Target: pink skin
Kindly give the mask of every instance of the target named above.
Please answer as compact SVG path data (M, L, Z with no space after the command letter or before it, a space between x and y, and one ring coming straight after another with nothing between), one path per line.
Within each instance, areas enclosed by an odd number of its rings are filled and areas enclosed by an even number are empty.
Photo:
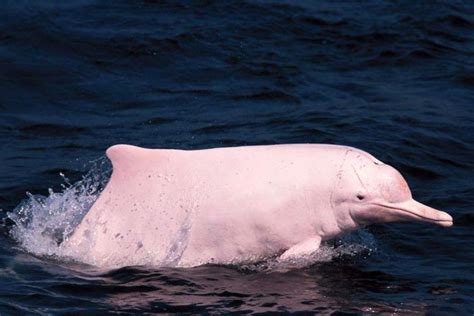
M154 150L125 145L117 145L107 149L107 156L111 159L114 169L111 179L103 192L71 237L61 245L71 257L93 265L110 268L133 265L174 266L190 267L210 263L233 263L252 262L276 255L283 261L313 253L317 250L321 241L329 239L371 223L411 220L429 222L445 226L452 226L452 218L446 213L428 207L413 200L409 188L402 176L393 168L379 161L367 153L351 147L328 145L302 144L224 148L190 151L158 149Z

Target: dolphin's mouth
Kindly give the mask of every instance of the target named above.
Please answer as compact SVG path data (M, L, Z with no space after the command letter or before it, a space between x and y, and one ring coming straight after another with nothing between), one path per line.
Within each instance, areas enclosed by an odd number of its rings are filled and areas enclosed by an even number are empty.
M453 220L451 216L447 213L430 207L418 202L414 200L410 201L390 204L374 203L374 205L384 208L396 211L395 216L399 217L399 220L408 220L413 219L421 221L433 223L445 227L449 227L453 225Z

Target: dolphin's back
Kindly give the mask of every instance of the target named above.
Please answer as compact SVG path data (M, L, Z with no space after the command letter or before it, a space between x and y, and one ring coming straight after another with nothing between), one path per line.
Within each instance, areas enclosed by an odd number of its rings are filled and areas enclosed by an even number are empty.
M106 153L113 166L112 176L104 190L65 245L66 247L84 250L82 261L98 266L113 267L128 265L175 265L181 260L181 265L194 265L208 262L213 258L222 262L230 260L245 248L249 256L261 253L260 249L254 249L256 238L263 238L266 233L277 236L292 236L284 240L275 239L268 247L269 254L287 246L291 239L307 233L310 228L305 220L298 224L302 227L298 232L287 232L285 227L274 223L287 220L288 212L296 212L293 221L306 218L316 209L326 215L330 204L329 198L336 181L335 175L340 168L346 156L352 153L367 159L372 159L365 152L345 146L306 144L285 145L236 147L195 150L147 149L129 145L116 145L109 148ZM245 225L247 220L264 225Z

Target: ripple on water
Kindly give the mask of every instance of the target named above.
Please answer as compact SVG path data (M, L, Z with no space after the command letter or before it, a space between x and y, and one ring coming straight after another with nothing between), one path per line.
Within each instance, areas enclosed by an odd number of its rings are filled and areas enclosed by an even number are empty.
M206 313L304 311L325 314L437 314L470 315L474 312L473 235L473 122L473 7L470 1L396 1L345 2L323 1L206 1L179 3L175 1L127 1L101 2L74 0L60 2L8 1L0 11L0 208L10 210L18 206L0 235L0 314L48 314L126 312L131 314L161 312ZM195 148L295 142L323 142L352 145L375 154L378 158L400 168L409 181L416 198L452 213L456 224L449 230L411 224L377 225L334 244L324 244L315 262L301 258L302 269L277 266L273 260L246 266L207 266L183 270L146 267L130 267L112 271L98 271L93 267L58 260L57 245L80 220L97 195L75 183L41 196L31 195L19 205L25 191L40 192L56 183L58 170L66 170L68 177L76 178L77 159L89 160L103 155L104 148L116 143L128 143L150 147ZM17 240L5 237L10 231Z

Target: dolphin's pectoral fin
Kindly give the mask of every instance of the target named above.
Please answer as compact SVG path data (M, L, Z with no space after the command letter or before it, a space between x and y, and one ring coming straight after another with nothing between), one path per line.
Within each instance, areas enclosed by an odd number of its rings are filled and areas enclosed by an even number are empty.
M311 238L297 244L293 246L287 250L279 257L279 261L286 261L302 257L309 256L315 252L319 248L321 241L321 237L315 236Z

